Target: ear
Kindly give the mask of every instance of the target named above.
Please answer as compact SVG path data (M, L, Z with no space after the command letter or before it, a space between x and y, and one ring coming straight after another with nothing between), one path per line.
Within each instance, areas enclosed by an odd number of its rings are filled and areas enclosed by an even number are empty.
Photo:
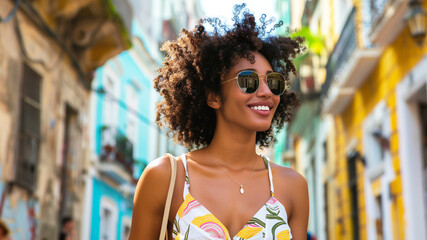
M221 100L219 94L216 93L212 91L208 91L207 94L207 105L212 108L215 109L219 109L221 106Z

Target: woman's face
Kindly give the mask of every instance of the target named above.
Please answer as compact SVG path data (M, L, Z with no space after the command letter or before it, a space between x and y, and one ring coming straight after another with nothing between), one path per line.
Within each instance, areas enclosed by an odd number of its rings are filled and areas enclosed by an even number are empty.
M265 75L273 71L268 61L264 56L257 52L253 52L256 61L252 64L245 58L237 58L234 63L236 64L225 74L223 81L231 79L237 76L239 72L246 70L253 70L259 75L260 83L257 91L251 94L244 93L239 87L236 79L222 84L223 97L221 106L219 110L220 117L223 117L225 121L235 124L238 126L255 131L264 131L269 129L275 112L280 101L280 96L272 94L265 81ZM248 82L248 87L254 83Z

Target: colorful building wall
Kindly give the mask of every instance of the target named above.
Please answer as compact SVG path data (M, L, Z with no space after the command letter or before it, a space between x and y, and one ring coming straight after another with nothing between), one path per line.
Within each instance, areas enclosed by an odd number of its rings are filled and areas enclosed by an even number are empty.
M335 194L338 208L338 214L335 219L335 235L340 239L351 239L356 231L360 232L360 239L408 239L423 238L425 226L421 223L416 223L410 219L406 207L405 201L411 201L409 197L404 196L405 191L402 173L402 165L405 165L400 148L401 138L399 131L402 125L398 123L399 115L404 113L398 111L397 104L398 100L397 91L399 85L423 59L427 48L417 46L409 34L408 29L404 28L390 44L384 48L377 65L361 86L355 91L353 99L341 114L335 116L336 133L335 137L336 145L335 151L337 158L337 169L335 177L337 194ZM380 173L375 173L375 167L370 167L369 157L371 153L366 130L377 115L381 115L380 111L385 112L380 120L385 140L389 142L385 149L383 164L379 169ZM367 162L356 161L359 225L359 229L354 229L352 217L351 196L349 189L348 156L350 148L361 152ZM360 1L355 1L356 11L356 18L361 25L363 10ZM382 218L375 214L375 206L380 208ZM362 34L362 29L358 28L359 42ZM419 210L424 211L421 203ZM412 139L412 141L421 141L421 139ZM413 147L414 152L419 150Z
M306 178L309 187L310 209L308 232L319 240L334 239L335 234L329 234L337 224L332 220L337 213L334 203L334 181L332 175L334 166L331 160L334 156L331 152L331 133L334 129L334 124L330 117L320 115L321 105L321 85L325 80L326 75L325 64L327 60L327 55L333 48L332 40L336 39L334 21L334 3L330 1L320 1L291 2L291 8L294 12L293 2L296 9L292 16L300 16L299 19L294 18L296 22L292 22L292 26L303 26L310 31L303 30L299 33L307 39L306 43L309 48L305 56L299 62L298 69L299 73L293 84L293 90L299 93L301 100L301 105L288 129L295 142L295 160L294 168ZM299 10L302 3L303 11Z
M407 10L409 1L314 1L309 18L311 31L324 35L328 60L335 51L348 17L354 6L354 21L356 36L356 51L346 59L340 61L346 68L336 75L331 86L339 85L340 95L331 108L327 109L328 97L336 93L330 91L323 96L320 117L322 124L321 131L316 131L317 136L310 138L298 132L295 142L296 167L306 173L312 163L306 159L313 154L308 150L325 139L324 153L325 162L314 167L320 167L320 181L323 186L316 188L324 192L324 196L316 196L315 202L326 201L325 209L314 209L315 213L311 215L310 228L321 239L425 239L427 226L426 195L425 132L427 95L426 70L427 64L425 43L420 47L416 45L403 21L403 16ZM351 82L356 74L363 76L361 85ZM324 229L311 227L321 220L325 221ZM352 69L357 69L350 78L344 74ZM341 82L344 77L352 80L348 83ZM375 21L373 10L384 15L377 15ZM321 134L325 127L329 125L327 133ZM338 48L347 49L348 45L342 44ZM319 64L323 67L328 68L328 64ZM326 228L326 236L321 235ZM368 54L361 58L359 54ZM312 181L308 173L307 180ZM425 1L422 6L427 7ZM323 154L320 150L316 154ZM310 186L313 192L314 186Z
M128 47L126 38L127 28L121 23L133 14L126 7L127 1L117 2L106 7L98 1L78 1L57 3L43 0L25 1L6 0L0 2L0 175L0 217L11 229L10 238L18 240L37 239L56 239L60 230L61 217L70 216L74 218L76 234L80 234L81 226L82 199L85 188L82 180L86 171L89 140L87 131L88 121L91 72L111 57ZM90 45L85 45L87 39L74 38L70 35L77 32L82 36L91 36ZM91 28L95 21L104 31L96 31ZM78 15L85 11L84 25ZM110 12L114 7L125 7L118 11ZM102 40L110 43L103 44ZM74 49L77 44L79 49Z
M95 107L96 111L95 124L95 147L94 151L99 156L101 149L100 143L101 133L99 129L107 123L105 112L105 104L106 98L111 98L115 97L112 104L117 110L116 120L111 120L122 133L127 133L129 125L127 125L129 117L136 117L137 120L135 138L133 144L135 160L143 164L148 164L148 149L149 147L148 140L150 128L155 127L153 120L154 118L151 114L151 108L153 104L151 97L152 87L152 82L139 67L128 51L124 52L114 59L110 61L103 67L98 69L94 81L94 88L97 89L103 86L106 78L113 78L117 86L116 92L112 92L103 94L97 94ZM135 99L129 99L129 93L126 91L130 88L136 89L137 94ZM136 105L138 109L132 109L132 104Z
M111 214L115 217L114 220L116 224L115 235L107 236L112 239L125 240L126 233L126 224L130 221L132 213L132 205L133 201L129 201L129 198L124 197L122 192L118 191L118 189L113 187L101 179L95 178L93 180L93 188L92 209L91 219L92 223L91 226L92 230L90 234L90 239L103 239L103 236L101 236L101 230L103 222L102 216L105 205L106 205L112 209L114 209Z
M159 42L162 37L155 34L161 34L162 22L157 19L152 21L148 29L147 24L142 24L137 17L132 22L132 40L133 48L108 61L103 67L97 69L92 87L93 91L91 98L91 123L90 127L91 145L91 169L86 182L88 186L86 193L85 206L86 221L81 239L99 239L106 235L113 236L114 239L127 239L127 234L130 229L133 199L136 182L147 164L165 152L169 152L173 154L181 153L183 149L172 145L164 132L160 130L155 122L155 104L159 97L153 87L153 80L156 75L156 70L161 64L162 55L159 49ZM121 163L115 162L115 169L107 172L105 170L106 163L102 158L105 147L105 138L103 131L107 127L111 127L121 133L132 143L134 160L132 172L123 173ZM162 7L149 1L149 5L134 5L139 9L152 6L152 16L163 17Z
M133 38L133 48L108 61L103 67L97 69L93 84L93 90L91 108L92 112L91 131L92 168L90 172L90 177L87 181L90 190L85 193L90 197L86 197L85 209L90 213L86 220L86 227L82 235L82 239L100 239L105 235L114 236L113 239L126 239L130 228L134 190L136 181L149 161L149 148L156 148L156 143L151 141L152 128L156 128L152 112L153 104L152 94L153 90L151 76L147 74L146 70L151 68L154 73L154 63L145 63L141 66L142 61L150 56L142 56L145 40L138 27L138 23L134 22L133 31L138 32ZM131 142L133 151L132 155L133 169L123 174L123 163L114 158L114 169L106 173L102 165L108 164L101 159L104 149L105 139L103 129L108 128L114 129L114 134L120 133Z

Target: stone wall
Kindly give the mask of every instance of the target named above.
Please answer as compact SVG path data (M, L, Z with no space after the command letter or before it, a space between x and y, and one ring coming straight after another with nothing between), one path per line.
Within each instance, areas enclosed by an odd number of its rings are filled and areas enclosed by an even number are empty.
M0 149L0 200L1 217L11 228L13 239L56 239L59 230L60 216L59 210L63 194L63 189L67 189L67 206L64 215L70 215L75 219L77 231L79 232L82 212L84 188L83 178L86 171L85 152L89 150L87 133L89 100L90 90L83 87L68 57L55 41L50 38L34 23L33 19L25 14L20 9L15 17L17 21L13 20L0 23ZM27 65L41 76L41 127L41 136L37 169L37 179L35 191L30 191L15 184L16 156L20 123L20 106L23 64ZM0 16L6 16L12 8L15 1L2 1L0 9ZM68 127L70 131L68 145L65 141L66 116L71 116ZM16 24L18 24L22 37L22 46L17 39ZM65 174L69 176L66 182L61 186L61 177ZM61 167L66 161L68 166L65 170ZM22 55L23 47L28 56ZM70 115L70 108L74 114Z

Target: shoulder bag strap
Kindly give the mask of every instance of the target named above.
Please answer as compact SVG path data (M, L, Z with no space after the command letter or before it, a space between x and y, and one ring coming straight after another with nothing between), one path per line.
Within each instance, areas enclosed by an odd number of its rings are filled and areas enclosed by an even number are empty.
M163 218L162 222L160 235L159 239L161 240L168 239L167 232L167 225L172 198L175 182L177 169L175 157L170 154L165 154L169 157L171 165L171 176L168 193L167 196L164 211Z

